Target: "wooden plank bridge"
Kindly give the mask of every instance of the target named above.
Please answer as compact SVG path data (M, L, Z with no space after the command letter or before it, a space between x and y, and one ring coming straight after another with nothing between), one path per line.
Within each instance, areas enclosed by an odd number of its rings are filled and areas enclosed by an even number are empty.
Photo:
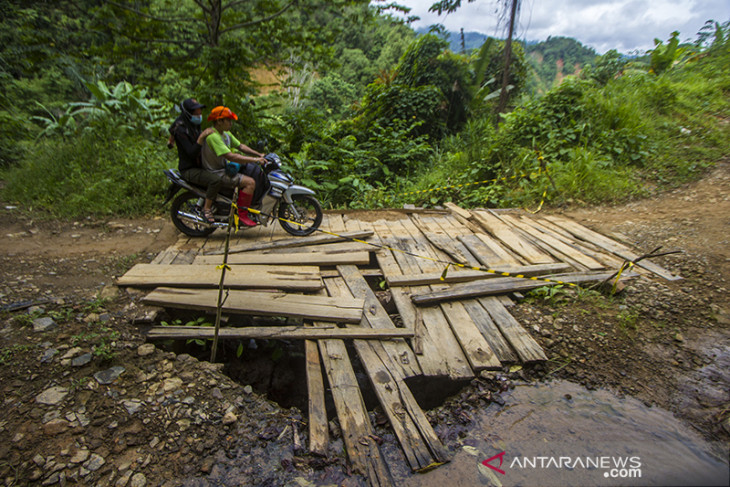
M513 293L551 284L528 277L537 276L570 282L600 282L612 276L625 261L639 257L634 249L561 216L536 216L517 211L466 210L448 204L449 211L391 211L359 213L327 213L321 228L342 237L317 232L309 237L291 238L278 226L250 229L232 236L226 281L229 294L222 312L226 315L286 316L298 323L293 326L225 327L219 339L244 338L304 339L309 393L309 451L324 455L329 440L325 405L325 376L329 386L352 467L375 485L393 484L387 464L380 453L353 369L345 340L350 340L399 442L412 472L426 471L450 460L405 380L414 377L468 380L483 370L497 370L508 364L541 362L547 359L541 347L509 312ZM182 238L148 264L136 266L118 280L118 285L155 288L144 298L148 304L209 312L215 310L225 232L217 232L205 239ZM150 339L210 338L213 330L191 327L152 327L146 331ZM387 284L398 315L388 313L365 279L379 275ZM680 278L644 258L635 270L672 280Z

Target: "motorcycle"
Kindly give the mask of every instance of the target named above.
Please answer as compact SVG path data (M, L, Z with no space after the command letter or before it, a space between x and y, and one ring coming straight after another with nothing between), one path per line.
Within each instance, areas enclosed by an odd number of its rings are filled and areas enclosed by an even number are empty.
M294 184L293 177L281 170L281 159L275 153L269 153L264 158L266 162L262 166L269 187L259 202L252 204L251 208L258 211L250 213L250 217L260 225L267 226L278 220L284 230L293 236L306 236L317 230L322 222L323 212L313 190ZM232 202L232 191L228 194L219 193L213 204L213 210L215 223L208 223L203 216L203 208L205 197L205 188L190 183L182 178L177 169L165 169L164 173L170 182L164 205L172 200L170 212L171 219L176 228L186 235L193 237L206 237L219 228L227 228L230 209ZM175 197L180 190L185 191Z

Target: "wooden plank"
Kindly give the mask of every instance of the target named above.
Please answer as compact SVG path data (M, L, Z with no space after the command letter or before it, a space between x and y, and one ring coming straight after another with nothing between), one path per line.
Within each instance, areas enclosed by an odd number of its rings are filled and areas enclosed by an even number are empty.
M413 331L401 328L385 329L374 329L355 326L344 328L332 327L290 326L247 326L245 327L225 327L219 329L219 339L238 339L242 338L292 340L345 339L374 340L388 340L408 338L413 337ZM150 339L213 339L215 330L211 327L185 326L158 326L142 332Z
M322 456L326 456L329 440L329 433L326 409L324 382L322 374L322 367L317 342L313 340L305 340L305 352L308 400L309 452L315 454Z
M409 404L401 398L405 395L410 395L410 391L403 380L404 376L400 357L388 353L383 344L370 341L355 340L354 345L379 400L400 442L408 463L413 471L420 471L431 468L436 464L443 463L448 458L444 449L427 420L423 422L416 422L411 415L421 415L425 419L423 413L414 401L410 401L411 407L407 408L404 403ZM359 295L363 293L372 295L372 299L376 299L363 279L354 266L340 266L344 278L331 279L327 280L327 288L331 296ZM384 326L389 328L393 325L377 301L373 304L372 313L366 311L363 325ZM427 430L421 433L418 424L427 424Z
M467 220L471 218L472 216L470 211L462 208L455 204L451 202L447 202L443 204L448 210L456 216L460 217Z
M460 301L471 318L489 344L491 349L501 363L513 363L517 362L517 357L489 314L476 298Z
M225 281L225 287L234 289L249 288L263 288L308 291L314 291L323 288L318 266L289 266L237 265L232 267L226 272ZM117 286L129 286L148 287L159 286L182 287L219 287L221 271L214 265L201 265L197 266L183 265L169 265L137 264L117 280Z
M418 321L421 333L417 334L413 342L420 342L422 354L415 355L425 377L446 376L454 379L472 377L473 373L441 309L436 307L421 309L420 316L410 299L410 293L431 291L429 287L400 287L391 289L393 299L406 327L415 328ZM383 244L408 251L425 251L418 247L416 242L411 242L410 234L401 226L391 227L392 222L381 221L373 222L373 227ZM420 268L416 258L402 252L385 250L376 254L378 261L386 276L405 271L411 273L419 272Z
M429 347L435 347L437 351L430 352L441 354L451 378L462 378L471 377L473 373L465 353L442 309L438 307L423 308L420 313L422 320L423 340L424 355L430 354ZM402 235L407 238L401 242L411 253L437 259L441 258L437 250L430 246L427 240L411 220L402 220L388 224L392 231ZM411 255L406 254L406 258L410 258L424 272L433 272L441 269L441 264L426 258L416 258ZM420 289L430 289L426 287L411 287L413 293L418 293Z
M339 253L332 254L330 253L300 253L278 254L255 254L247 252L230 255L228 259L228 264L233 265L298 265L321 266L334 266L342 264L365 265L369 264L370 260L370 254L366 251L359 252ZM193 264L197 265L212 264L220 264L222 260L222 256L212 255L202 255L196 257Z
M456 284L446 290L420 294L414 294L410 297L417 306L427 306L444 301L502 294L518 291L524 291L534 289L539 287L556 285L557 283L540 280L507 277L462 284ZM603 272L599 273L576 273L544 276L547 278L575 284L601 282L611 277L614 272ZM638 274L623 272L622 277L634 277Z
M432 217L419 216L414 214L410 218L418 227L429 242L437 248L445 253L455 262L466 265L477 265L478 263L465 247L457 240L452 239Z
M546 216L545 218L568 231L576 237L590 242L626 260L633 261L640 256L627 247L611 239L589 229L573 221L557 216ZM681 280L682 277L671 274L671 272L652 262L645 259L638 262L636 265L670 281Z
M248 251L241 254L246 255L273 255L282 254L305 253L338 254L352 252L363 252L376 251L377 248L367 243L349 241L320 244L310 246L277 248ZM206 255L212 255L207 252L202 252Z
M498 274L483 271L466 269L458 272L452 272L451 267L445 278L442 281L443 272L438 272L392 276L386 276L389 287L445 284L474 281L499 277L505 277ZM502 267L495 269L489 269L501 273L518 274L526 276L535 276L558 273L570 270L570 266L563 263L554 263L552 264L542 264L525 266L507 267Z
M234 253L250 251L280 248L299 247L313 245L318 245L346 241L354 238L359 239L366 239L372 235L373 231L360 231L356 232L346 232L336 236L322 233L316 234L311 236L277 240L270 242L249 243L233 246L229 249L229 253ZM211 255L223 254L223 250L217 250L206 254Z
M475 371L487 369L500 369L501 365L500 361L492 349L489 343L466 310L462 304L458 302L441 303L442 309L471 366Z
M546 361L547 358L543 350L540 346L532 337L517 321L496 298L492 297L479 298L479 301L489 313L499 329L515 350L522 361L526 363L541 361Z
M457 237L482 265L489 268L503 266L515 266L524 265L524 261L520 260L511 254L490 237L481 233L479 234L465 235L461 235Z
M589 256L588 256L547 233L542 232L520 220L518 220L509 215L501 215L500 217L504 222L508 223L532 236L536 239L544 243L551 248L565 255L574 260L589 270L602 270L606 267Z
M359 323L362 316L363 299L332 298L321 296L230 290L227 294L223 307L224 313L233 314L267 316L283 316L346 323ZM158 288L143 298L143 303L166 307L212 311L217 309L218 290L211 289Z
M566 231L548 220L528 218L523 215L522 219L539 230L550 234L568 244L575 247L580 251L591 257L602 264L607 268L617 268L622 265L623 260L589 242L578 240Z
M152 264L161 265L167 265L171 263L181 250L182 248L186 246L191 239L190 237L180 237L175 243L159 254L152 260Z
M342 431L343 442L353 468L356 472L368 477L371 486L387 486L395 484L375 440L375 434L355 375L344 342L340 340L319 340L318 344Z
M498 239L531 264L542 264L554 262L552 258L521 238L506 224L494 215L485 210L480 210L472 212L476 221L491 234Z
M374 329L407 331L411 338L414 334L413 329L401 328L396 328L392 321L367 283L355 266L346 265L337 267L343 279L325 280L328 291L332 297L351 299L360 298L364 300L362 327L366 326ZM395 367L397 367L399 376L406 378L421 375L422 371L412 350L403 339L382 344L385 352Z

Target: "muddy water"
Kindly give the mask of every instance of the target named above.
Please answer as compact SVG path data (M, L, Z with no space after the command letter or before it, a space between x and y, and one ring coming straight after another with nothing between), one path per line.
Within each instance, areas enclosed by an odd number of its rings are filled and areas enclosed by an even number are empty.
M492 404L476 417L466 437L462 438L451 462L425 474L412 475L395 472L397 485L412 486L502 485L536 486L703 485L730 485L728 465L728 444L710 444L688 426L674 418L669 412L655 407L650 408L630 397L620 398L606 391L589 391L579 385L563 381L555 381L549 384L519 385L505 397L507 403L502 407Z

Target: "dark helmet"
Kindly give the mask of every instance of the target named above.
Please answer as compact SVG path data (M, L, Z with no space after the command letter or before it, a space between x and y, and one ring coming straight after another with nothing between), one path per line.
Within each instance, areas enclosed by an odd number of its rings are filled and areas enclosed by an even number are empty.
M205 105L200 104L196 99L192 98L188 98L180 103L180 108L185 117L189 120L191 116L193 111L200 108L200 109L205 108Z

